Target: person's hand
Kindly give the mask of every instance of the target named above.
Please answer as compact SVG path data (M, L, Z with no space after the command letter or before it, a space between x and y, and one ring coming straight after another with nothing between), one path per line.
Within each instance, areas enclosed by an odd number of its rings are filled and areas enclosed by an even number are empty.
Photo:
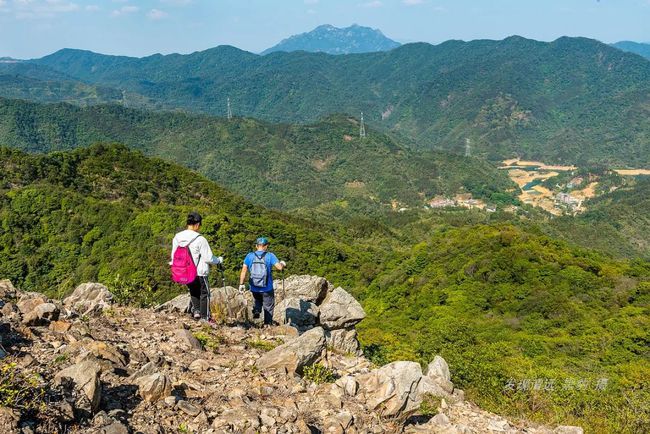
M219 265L223 263L224 262L224 258L221 256L217 257L213 257L213 259L212 263L216 265Z
M281 264L284 269L287 265L285 261L280 261L280 265Z
M238 289L240 293L244 293L246 289L246 288L244 284L240 284Z

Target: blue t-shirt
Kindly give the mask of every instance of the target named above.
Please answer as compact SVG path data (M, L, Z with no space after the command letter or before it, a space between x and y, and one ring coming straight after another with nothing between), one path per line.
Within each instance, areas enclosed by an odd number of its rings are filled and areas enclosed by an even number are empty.
M254 292L268 292L273 290L273 281L272 272L274 265L279 262L277 257L271 252L266 252L264 259L267 267L268 273L267 285L265 287L261 287L250 285L250 290ZM256 252L251 252L245 257L244 263L250 271L255 255L259 257L265 252L263 250L259 250Z

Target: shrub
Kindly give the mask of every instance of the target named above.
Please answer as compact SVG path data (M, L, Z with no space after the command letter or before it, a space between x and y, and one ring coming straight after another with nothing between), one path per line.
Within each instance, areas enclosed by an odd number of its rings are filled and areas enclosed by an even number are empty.
M335 374L333 370L319 363L317 363L310 366L306 366L303 370L303 378L308 381L316 384L331 383L335 381Z

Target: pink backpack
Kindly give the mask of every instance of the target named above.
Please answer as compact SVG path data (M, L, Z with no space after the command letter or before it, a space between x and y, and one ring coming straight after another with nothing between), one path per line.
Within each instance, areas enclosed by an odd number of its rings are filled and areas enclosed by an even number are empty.
M190 250L191 243L199 237L200 235L191 240L189 244L183 247L179 246L175 249L171 267L171 277L174 282L186 285L194 281L197 276L197 269L192 257Z

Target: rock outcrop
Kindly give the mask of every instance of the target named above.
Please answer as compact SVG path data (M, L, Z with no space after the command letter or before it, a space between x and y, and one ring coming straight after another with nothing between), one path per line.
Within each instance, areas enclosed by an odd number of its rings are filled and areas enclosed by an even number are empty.
M315 363L320 360L325 349L325 335L322 328L318 327L306 332L298 338L294 339L287 343L279 346L265 354L256 361L257 368L261 370L275 369L287 373L302 373L304 367Z
M70 296L66 297L63 301L63 305L68 309L75 312L80 315L90 315L94 313L108 309L112 303L113 299L113 295L106 286L98 283L85 283L78 286Z
M64 307L42 295L17 291L4 281L0 281L0 290L6 294L0 320L2 347L26 381L28 390L41 412L23 411L22 407L0 408L0 432L12 433L80 432L99 433L152 433L169 432L218 433L229 432L304 433L316 432L333 433L472 433L495 432L541 434L571 434L583 432L575 426L551 428L509 421L464 401L462 391L455 388L446 361L437 355L424 371L416 362L400 361L376 368L360 355L355 326L364 315L350 295L321 278L302 276L288 280L291 296L278 303L286 324L268 328L237 324L248 315L237 309L221 311L238 321L212 328L193 320L171 305L155 310L139 309L112 304L110 312L101 313L108 300L89 290ZM24 323L24 318L48 302L60 308L59 320L42 314L42 321ZM441 399L438 413L432 417L419 417L420 403L431 394ZM305 307L298 316L288 310ZM240 306L241 299L228 306Z

